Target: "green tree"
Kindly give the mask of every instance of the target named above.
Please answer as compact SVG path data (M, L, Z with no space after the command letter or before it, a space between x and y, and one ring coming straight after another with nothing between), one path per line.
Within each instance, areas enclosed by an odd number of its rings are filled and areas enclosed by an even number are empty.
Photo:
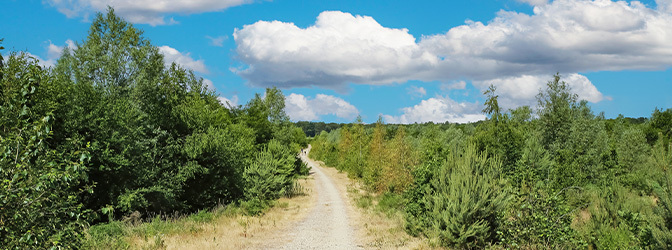
M366 170L363 174L364 181L369 187L373 187L374 190L383 191L384 187L380 184L382 172L389 160L387 151L385 145L386 130L381 117L377 120L368 149L369 154Z
M538 105L538 114L539 118L537 127L541 130L542 138L542 144L553 156L562 147L562 143L566 142L569 138L569 134L571 130L572 115L572 110L576 105L578 96L570 92L570 88L564 81L560 81L560 75L556 74L553 80L548 82L546 90L541 92L537 95Z
M278 198L286 192L293 182L295 158L291 154L290 149L275 140L271 140L267 145L265 149L257 153L254 162L245 169L243 176L246 182L245 193L247 200L247 209L253 214L258 214L269 205L267 201Z
M348 165L348 172L358 178L361 178L363 174L365 168L367 152L366 153L368 142L369 136L365 134L364 126L360 115L356 120L351 129L351 134L353 146L349 154L351 164Z
M402 127L396 130L395 136L386 146L386 150L389 152L388 157L388 164L385 164L382 172L381 181L385 191L400 193L404 192L412 183L411 171L418 163L415 151L408 142L405 129Z
M430 205L431 230L429 234L437 237L440 243L445 246L453 246L463 248L484 246L496 240L496 233L502 221L502 211L507 205L511 197L505 187L505 183L501 176L501 162L484 154L477 153L475 146L468 146L464 151L451 153L446 163L437 169L431 182L434 190Z
M7 65L0 65L0 178L0 243L6 249L59 248L75 248L80 244L82 237L82 229L88 225L88 212L77 199L79 195L90 190L89 186L82 185L87 181L87 164L91 154L81 141L70 141L58 151L48 146L52 140L54 115L50 112L41 112L35 107L40 105L36 93L42 84L47 85L50 80L47 73L38 66L36 61L23 54L9 56Z
M666 249L672 248L672 144L669 143L665 144L661 137L655 145L651 155L650 162L659 173L663 173L658 178L657 182L654 187L654 191L660 203L655 208L656 216L653 220L654 226L652 232L657 248Z

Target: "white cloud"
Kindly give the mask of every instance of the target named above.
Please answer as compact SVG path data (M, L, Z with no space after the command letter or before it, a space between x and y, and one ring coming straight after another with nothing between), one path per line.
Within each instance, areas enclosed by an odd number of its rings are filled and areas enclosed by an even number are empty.
M455 81L457 82L444 83L440 85L440 89L444 91L446 91L456 89L465 89L466 87L466 82L464 81Z
M545 89L548 82L553 79L553 75L521 75L523 76L501 78L484 81L474 81L473 84L482 90L486 90L490 85L494 85L497 89L495 94L500 95L499 102L502 107L507 109L527 105L535 108L536 102L536 96L540 90ZM580 99L595 103L610 98L604 96L592 83L588 78L580 74L568 74L561 76L561 80L567 83L570 87L573 93L577 94Z
M401 108L402 114L398 116L383 115L384 120L388 123L399 124L421 123L430 122L441 123L445 122L462 123L474 122L479 120L483 120L487 117L481 113L481 105L477 102L473 103L467 102L458 102L446 96L439 96L427 99L412 107Z
M213 81L209 79L203 78L203 83L206 85L207 89L212 90L216 90L216 86L215 88Z
M504 11L497 12L497 17L486 23L469 21L464 25L453 27L443 34L425 35L418 41L404 29L395 29L382 26L371 17L339 12L324 12L318 15L315 25L302 29L291 23L258 21L234 32L237 56L248 67L233 70L256 86L304 87L313 86L341 89L346 83L369 84L392 84L411 80L448 82L458 80L483 81L502 78L547 75L557 72L580 72L630 70L664 70L672 65L672 16L669 12L672 0L659 0L657 9L649 8L637 1L583 0L556 0L543 5L541 1L529 0L535 5L533 14Z
M576 72L631 69L638 70L659 70L672 66L672 28L672 16L646 7L638 2L614 2L607 0L556 0L549 4L535 7L533 15L513 12L500 11L497 17L486 24L479 22L472 22L450 29L447 33L425 37L419 44L423 48L438 56L444 57L437 77L448 77L452 74L463 74L472 79L479 80L498 78L502 76L513 76L546 74L558 71L563 72Z
M406 90L408 90L408 94L415 97L422 97L426 95L427 94L426 89L422 88L424 87L411 86Z
M218 97L218 100L226 107L228 107L228 105L232 105L230 106L234 107L238 106L239 99L237 95L233 95L231 98L221 97L223 96Z
M24 52L30 57L32 57L39 61L37 63L37 64L44 68L47 68L52 67L55 65L56 61L56 59L43 59L40 57L36 55L29 52Z
M662 12L672 13L672 0L656 0L657 7L657 11L658 10Z
M206 38L210 40L210 43L212 46L223 47L223 41L229 38L226 36L220 36L216 37L206 36Z
M108 6L114 7L116 13L130 21L136 23L143 23L153 25L159 25L177 23L171 18L165 20L168 15L175 14L188 14L219 11L232 7L253 2L250 0L164 0L160 1L146 0L47 0L45 1L69 18L80 17L88 18L92 12L105 12Z
M198 72L207 74L209 72L205 64L203 59L195 60L191 58L190 53L182 53L175 49L168 46L159 46L159 52L164 55L164 60L165 64L169 66L174 62L182 67Z
M317 94L314 99L309 99L300 94L291 93L293 94L286 96L286 105L285 109L291 120L298 121L311 121L319 119L319 116L323 115L332 114L340 118L348 119L349 120L354 119L359 112L355 106L340 98L331 95Z
M347 82L353 82L371 84L387 84L393 82L403 82L415 78L432 65L438 62L437 58L421 50L412 35L405 29L395 29L383 27L370 16L357 16L337 11L325 11L318 16L315 25L305 28L299 28L292 23L260 21L235 30L233 35L237 46L237 57L249 66L243 69L235 70L238 74L248 79L253 86L267 86L272 85L284 87L316 86L339 89Z
M32 53L26 52L29 56L33 57L39 61L38 64L43 67L47 68L48 67L53 67L62 54L64 49L66 46L72 49L76 48L76 44L72 40L68 39L65 43L67 44L64 46L59 46L54 44L50 41L46 41L49 43L46 47L47 51L47 55L45 59L42 58Z
M535 6L544 5L548 3L548 0L518 0L519 2L526 3L530 5Z

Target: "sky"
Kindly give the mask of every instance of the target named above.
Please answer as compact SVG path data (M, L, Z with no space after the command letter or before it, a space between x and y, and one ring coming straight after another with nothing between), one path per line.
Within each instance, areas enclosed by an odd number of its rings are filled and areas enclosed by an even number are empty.
M135 25L163 53L167 64L174 62L194 71L219 95L221 101L242 106L267 87L278 86L286 96L286 111L292 121L353 122L359 114L366 123L374 122L381 116L386 123L473 122L487 118L482 112L484 100L483 91L494 84L502 108L511 109L526 105L536 107L535 96L557 72L581 99L588 101L594 112L613 118L621 114L627 117L649 117L655 108L672 108L672 0L621 1L599 0L466 0L443 1L280 0L2 0L0 11L0 38L4 38L4 55L13 50L29 53L47 67L54 65L64 47L75 47L85 40L93 17L112 5L116 13Z

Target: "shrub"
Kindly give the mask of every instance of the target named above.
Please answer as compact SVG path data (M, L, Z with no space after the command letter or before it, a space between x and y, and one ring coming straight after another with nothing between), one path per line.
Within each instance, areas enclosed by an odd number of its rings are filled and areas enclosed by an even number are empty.
M421 197L422 204L412 209L425 206L427 220L418 222L411 219L411 231L420 229L426 235L436 238L442 246L449 246L463 248L482 247L496 240L496 233L502 220L502 212L511 197L505 186L505 182L500 178L501 168L501 162L495 158L488 158L485 153L477 153L475 146L471 145L465 149L450 154L447 161L435 170L430 181L431 185L426 187L431 189L424 192L425 197ZM423 218L421 215L408 218Z
M296 167L296 158L292 155L290 150L275 140L271 140L268 144L266 148L257 154L254 162L244 170L243 176L245 183L245 196L247 201L244 206L250 209L247 211L253 214L258 214L268 205L267 201L279 198L283 194L292 187L293 179Z

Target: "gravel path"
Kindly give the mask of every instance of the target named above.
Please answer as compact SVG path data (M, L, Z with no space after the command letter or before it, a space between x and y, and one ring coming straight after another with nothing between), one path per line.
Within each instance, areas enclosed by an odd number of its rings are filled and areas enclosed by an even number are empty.
M267 246L263 248L274 249L355 249L359 248L354 241L355 234L349 223L347 208L339 191L329 177L322 171L320 166L303 154L302 159L307 163L315 180L315 189L317 196L317 201L307 217L298 223L284 234L284 245Z

